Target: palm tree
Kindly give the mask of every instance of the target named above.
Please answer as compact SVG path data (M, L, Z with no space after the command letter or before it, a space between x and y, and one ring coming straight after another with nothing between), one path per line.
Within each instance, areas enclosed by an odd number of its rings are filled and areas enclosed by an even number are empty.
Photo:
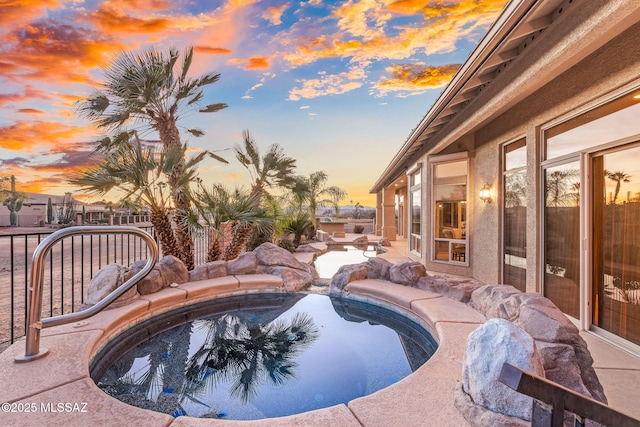
M293 243L296 248L300 245L302 236L306 234L313 226L313 224L307 212L299 212L292 218L288 221L285 230L294 234L294 238Z
M604 172L606 177L616 182L616 185L612 202L612 204L615 204L620 191L622 181L626 183L630 182L631 176L622 171L612 172L605 170Z
M116 188L123 194L121 200L131 200L135 203L143 203L150 207L150 218L160 242L163 254L179 257L181 253L169 216L171 197L171 189L168 183L176 165L183 164L183 173L176 184L184 194L191 198L188 184L196 179L196 167L209 152L204 151L185 161L186 144L182 146L180 151L161 149L159 153L151 147L144 147L134 131L129 134L135 137L133 142L116 147L98 163L83 170L70 179L70 183L81 187L82 191L102 197Z
M251 232L257 226L259 227L272 221L259 206L259 195L255 193L250 193L237 188L232 192L221 185L215 184L209 189L202 186L196 196L200 215L211 227L213 233L211 237L208 252L207 261L235 259L245 248ZM227 243L223 253L222 241L226 239ZM199 216L195 214L194 219Z
M308 206L308 211L313 227L316 227L316 210L318 206L325 206L330 205L334 206L347 197L347 192L339 187L335 186L326 186L328 179L328 175L322 171L312 172L308 177L302 176L296 177L296 182L292 188L294 197L299 205L306 203Z
M221 74L215 73L208 73L196 78L187 77L193 58L193 48L189 47L183 52L181 65L177 66L181 53L174 47L166 54L151 48L138 54L126 51L121 52L114 60L111 66L105 70L105 81L102 89L79 103L79 111L99 128L111 132L120 132L130 125L141 132L157 132L168 156L171 150L179 154L182 150L178 121L190 112L196 111L205 113L216 112L227 107L223 102L201 106L200 102L204 96L203 88L218 81ZM193 269L193 240L185 219L190 206L190 200L181 182L186 165L184 160L176 163L167 180L175 208L176 224L176 236L179 246L179 257L189 269ZM118 146L121 142L118 138L112 139L106 138L98 143L97 149L108 152ZM205 134L201 129L185 129L192 135L198 137Z
M288 187L294 184L294 172L296 165L296 160L286 155L282 147L277 144L273 144L269 147L267 153L261 156L259 148L247 129L243 133L243 147L237 146L234 149L238 160L249 172L253 181L251 191L262 199L267 189L275 186Z

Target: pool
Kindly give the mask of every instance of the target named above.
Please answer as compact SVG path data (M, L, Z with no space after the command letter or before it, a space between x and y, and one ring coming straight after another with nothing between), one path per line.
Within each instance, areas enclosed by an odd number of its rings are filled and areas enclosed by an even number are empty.
M320 278L328 279L333 277L339 268L344 265L359 264L367 261L368 259L377 255L377 248L373 245L367 245L366 249L363 247L331 245L326 253L322 254L314 261L314 265L318 273Z
M361 302L318 295L297 294L255 294L222 298L164 314L161 321L152 319L141 323L113 342L96 357L90 368L91 377L104 392L128 404L177 416L186 415L196 417L247 420L285 416L345 403L393 384L411 373L429 359L437 347L435 340L419 325L396 313Z

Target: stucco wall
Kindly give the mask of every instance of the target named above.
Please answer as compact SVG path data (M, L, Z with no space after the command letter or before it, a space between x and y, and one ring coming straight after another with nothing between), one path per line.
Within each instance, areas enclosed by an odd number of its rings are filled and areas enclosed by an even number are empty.
M542 143L540 127L608 99L613 91L640 86L640 57L638 47L640 43L640 23L635 25L575 66L532 94L476 132L474 188L475 195L486 179L496 189L501 183L500 145L526 136L528 149L527 188L528 192L527 231L527 291L539 291L540 259L540 201L541 197L539 161ZM499 280L501 247L492 236L499 236L501 213L500 208L502 201L484 206L476 202L474 213L473 258L480 257L484 262L473 264L472 276L489 283L494 283Z

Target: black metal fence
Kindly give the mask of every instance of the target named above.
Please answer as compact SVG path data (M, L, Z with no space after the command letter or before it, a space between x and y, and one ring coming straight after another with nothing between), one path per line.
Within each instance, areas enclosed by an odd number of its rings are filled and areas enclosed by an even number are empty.
M146 244L137 236L119 235L71 236L62 240L52 247L46 261L43 288L43 302L42 313L43 317L50 317L77 311L84 302L89 283L96 273L104 266L115 263L127 266L148 256ZM24 335L26 327L27 291L30 281L32 255L39 243L55 230L42 232L0 235L0 352ZM208 234L206 230L194 236L196 265L206 262L208 244ZM140 228L156 238L152 226L141 226Z

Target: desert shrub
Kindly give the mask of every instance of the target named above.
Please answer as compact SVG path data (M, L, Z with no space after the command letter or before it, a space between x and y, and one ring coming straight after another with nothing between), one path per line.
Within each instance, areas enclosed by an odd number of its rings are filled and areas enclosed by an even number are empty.
M278 242L278 246L283 248L293 253L294 252L296 248L295 244L291 240L283 239Z
M354 228L354 233L358 234L362 234L364 230L364 226L362 225L355 225Z

